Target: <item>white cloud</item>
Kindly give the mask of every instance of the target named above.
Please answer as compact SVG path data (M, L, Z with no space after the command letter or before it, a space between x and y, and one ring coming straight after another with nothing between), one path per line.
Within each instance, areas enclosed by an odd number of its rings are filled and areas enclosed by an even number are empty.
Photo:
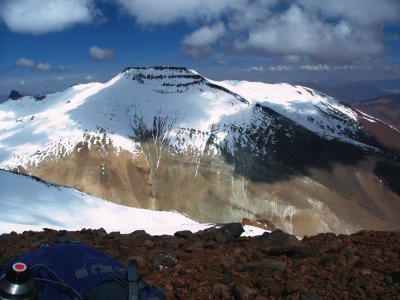
M274 14L271 9L278 1L274 0L259 0L253 1L247 0L242 5L237 7L233 11L231 10L228 18L229 22L229 26L233 31L237 33L249 31L250 29L261 25Z
M283 65L276 65L278 66L273 66L269 67L269 71L274 72L278 72L289 71L293 69L289 66Z
M189 0L118 0L121 9L135 18L137 24L154 26L169 24L180 21L186 21L192 26L196 26L192 33L182 38L182 53L197 58L220 50L226 56L233 52L237 53L252 54L270 57L279 57L288 64L302 60L325 64L329 63L344 64L379 55L384 52L382 25L400 20L400 0L379 1L375 0L339 0L331 1L309 0L295 0L288 2L288 7L278 6L283 1L273 0ZM224 30L214 32L216 24L224 24Z
M94 7L93 0L50 0L46 1L40 0L2 0L0 3L0 18L7 26L12 31L31 34L43 34L49 32L60 31L79 23L86 23L92 21L97 13Z
M26 58L25 57L18 59L16 62L16 66L21 67L26 67L40 71L47 71L52 69L50 64L46 63L39 63L32 59Z
M248 72L263 72L266 70L262 67L251 67L245 70Z
M103 61L113 59L115 56L115 52L113 49L109 48L101 48L97 46L93 46L89 48L89 57L94 60Z
M337 23L330 23L307 11L296 5L292 5L288 10L267 20L263 26L253 29L249 33L249 38L243 43L242 47L255 49L268 56L288 56L293 55L306 56L315 61L326 62L333 62L350 61L368 56L378 55L383 52L384 48L376 31L367 29L362 27L357 27L344 20L342 20Z
M288 71L292 70L292 67L285 65L278 65L274 66L271 66L266 68L262 67L251 67L245 70L248 72L263 72L267 71L274 72L281 72Z
M309 49L315 49L315 44L317 40L319 40L324 30L319 23L304 14L302 10L296 6L292 6L289 10L280 15L276 15L257 28L251 29L248 40L241 46L250 47L273 54L279 54L281 53L287 56L294 55L291 53L304 53L309 51Z
M228 60L224 58L221 58L217 60L218 64L222 65L226 65L229 64L229 60Z
M93 80L93 77L90 75L88 75L84 78L87 80Z
M219 19L223 13L240 8L244 8L248 0L217 0L167 0L117 0L121 7L123 9L133 16L139 24L160 25L170 24L180 20L192 22L196 20L210 21L212 20Z
M284 56L283 59L287 62L292 63L300 61L300 59L301 59L299 55L286 55L288 56Z
M220 22L211 26L204 26L199 29L188 35L183 39L182 44L185 46L195 47L199 47L208 46L214 43L221 37L222 37L225 32L225 28L224 23Z
M204 26L190 34L185 37L182 42L183 47L182 48L183 53L194 58L199 58L208 53L212 51L212 47L215 42L222 38L225 33L225 28L224 23L220 22L209 26Z
M22 57L24 58L21 58L16 61L16 65L20 67L32 67L36 66L36 62L34 60L26 58Z
M99 13L95 6L95 1L105 1L117 4L122 12L132 16L137 24L144 26L161 26L183 21L189 24L194 31L182 37L182 53L197 58L217 51L225 57L233 53L257 55L280 58L283 64L297 62L303 59L312 63L333 64L345 64L382 54L385 49L382 30L385 24L400 21L400 0L337 0L331 1L309 0L300 0L284 1L288 6L281 6L282 1L276 0L149 0L118 0L114 1L102 0L0 0L0 18L11 30L26 33L40 34L53 31L59 31L79 23L85 23L93 21ZM103 49L93 46L90 52L90 58L97 60L104 60L113 58L115 54L113 49Z
M324 64L318 64L314 65L304 65L300 66L299 70L314 71L329 71L330 69L330 67L328 65Z
M20 85L25 85L26 84L24 80L21 80L20 83Z
M330 18L338 18L343 19L363 25L371 25L383 22L392 21L398 21L400 18L400 1L396 0L383 0L379 1L375 0L343 0L325 1L323 2L319 0L297 0L303 7L315 14L321 13Z
M47 63L38 63L35 67L36 70L43 71L47 71L51 69L51 65Z
M334 70L352 70L356 69L355 66L351 65L341 65L333 67Z
M65 79L65 77L61 76L57 77L54 79L57 81L64 81Z

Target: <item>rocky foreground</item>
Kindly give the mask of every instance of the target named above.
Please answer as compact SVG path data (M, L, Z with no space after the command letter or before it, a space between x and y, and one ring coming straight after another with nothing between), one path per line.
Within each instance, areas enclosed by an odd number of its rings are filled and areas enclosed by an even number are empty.
M311 237L306 237L300 241L295 237L278 230L255 238L239 237L242 231L242 224L227 224L218 229L214 228L193 234L189 232L178 232L173 236L151 236L142 231L138 231L125 235L117 233L108 234L103 230L83 230L75 232L46 230L42 232L31 232L4 234L0 236L0 265L23 251L28 251L46 243L65 242L72 240L82 241L118 259L126 265L135 256L137 260L139 273L150 285L164 289L168 299L310 299L400 299L400 231L392 232L382 232L364 231L350 235L321 234Z

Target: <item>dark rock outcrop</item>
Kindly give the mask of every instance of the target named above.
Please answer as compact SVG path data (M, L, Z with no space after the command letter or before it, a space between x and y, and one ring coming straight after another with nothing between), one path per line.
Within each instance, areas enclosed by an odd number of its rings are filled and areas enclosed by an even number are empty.
M16 90L12 90L10 93L10 96L9 94L8 99L15 100L21 99L21 98L25 96L23 95L17 91Z

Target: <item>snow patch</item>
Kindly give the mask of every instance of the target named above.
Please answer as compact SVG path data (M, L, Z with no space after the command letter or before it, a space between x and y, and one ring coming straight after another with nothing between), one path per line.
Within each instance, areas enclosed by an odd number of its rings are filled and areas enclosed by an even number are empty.
M58 186L26 176L16 174L0 170L0 204L2 208L0 212L0 234L14 231L18 233L29 230L40 231L44 228L50 228L58 230L80 230L84 228L96 229L103 228L108 232L117 231L124 233L130 233L137 230L143 230L152 235L172 235L179 230L189 230L193 232L206 229L213 226L213 224L202 224L176 212L154 211L123 206L106 201L70 188ZM246 225L244 236L252 236L261 234L266 231Z

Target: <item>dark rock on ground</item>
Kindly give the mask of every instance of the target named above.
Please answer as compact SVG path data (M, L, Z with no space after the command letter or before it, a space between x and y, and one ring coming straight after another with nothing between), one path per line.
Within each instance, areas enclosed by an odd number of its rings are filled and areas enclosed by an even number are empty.
M232 242L236 238L240 237L240 236L244 231L243 227L241 223L230 223L222 226L218 228L215 227L205 230L204 233L208 239L223 243Z
M95 230L83 230L74 232L47 230L40 232L31 232L4 234L0 236L0 263L4 263L21 252L28 251L45 244L78 240L94 247L116 258L127 265L132 258L136 260L139 274L151 285L165 290L167 299L309 299L399 299L400 291L400 232L383 232L363 231L350 235L321 234L300 240L281 231L277 231L253 238L239 237L240 225L226 225L218 228L195 233L179 232L172 236L151 236L143 231L137 231L130 234L122 234L115 232L108 234L103 229Z
M288 257L305 258L314 256L318 255L318 251L315 249L311 247L305 246L290 246L288 247L276 248L272 248L269 252L268 250L268 255L273 256L277 256L284 255Z
M280 261L269 259L267 259L260 262L251 263L247 265L246 265L239 271L244 272L256 272L261 271L259 272L266 271L284 271L286 268L286 262L284 261Z
M391 272L389 276L391 276L393 282L398 283L400 283L400 271L394 271L396 272Z
M183 231L179 231L174 234L175 237L179 237L187 239L187 238L191 237L193 233L191 231L187 230Z

